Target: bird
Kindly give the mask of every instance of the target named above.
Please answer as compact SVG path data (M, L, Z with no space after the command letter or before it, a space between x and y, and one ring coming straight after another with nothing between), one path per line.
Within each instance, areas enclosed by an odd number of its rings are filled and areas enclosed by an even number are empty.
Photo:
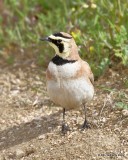
M63 108L62 111L63 114L62 127L61 129L62 133L66 133L68 129L65 123L65 112L72 109L78 109L82 107L84 110L84 116L85 114L84 122L82 126L82 130L86 129L84 128L89 128L89 124L86 117L86 103L92 100L94 95L94 76L88 63L80 58L80 56L78 52L78 48L73 37L69 34L64 32L56 32L58 33L51 34L51 35L44 38L40 38L40 40L48 42L50 46L54 48L55 52L54 56L50 61L47 68L46 73L46 81L47 91L50 98L54 103Z

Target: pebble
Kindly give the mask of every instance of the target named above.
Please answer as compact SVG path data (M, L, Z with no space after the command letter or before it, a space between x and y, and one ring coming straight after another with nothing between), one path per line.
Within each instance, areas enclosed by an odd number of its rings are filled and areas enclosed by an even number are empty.
M15 153L17 158L21 158L25 156L25 152L23 150L19 149L17 149Z
M40 140L45 139L46 136L45 135L41 135L37 138Z
M125 110L122 110L122 115L124 116L128 116L128 110L127 109L123 109Z
M106 118L104 117L103 116L100 120L100 122L106 123L104 122L106 122Z

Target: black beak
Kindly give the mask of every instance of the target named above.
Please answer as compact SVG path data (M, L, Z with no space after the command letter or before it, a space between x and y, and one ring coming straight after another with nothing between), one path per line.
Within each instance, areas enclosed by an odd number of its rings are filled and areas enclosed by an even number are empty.
M49 42L50 41L49 37L44 37L46 38L40 38L41 41L48 41Z

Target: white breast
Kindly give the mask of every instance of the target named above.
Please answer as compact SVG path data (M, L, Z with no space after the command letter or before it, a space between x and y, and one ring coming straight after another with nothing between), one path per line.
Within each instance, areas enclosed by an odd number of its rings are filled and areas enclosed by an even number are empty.
M68 63L64 65L58 65L58 66L52 62L50 62L48 68L48 69L52 74L54 77L62 79L67 78L73 77L77 74L76 73L80 68L80 63L78 62L72 63Z
M56 81L55 80L51 80L47 82L47 87L48 93L52 101L57 104L61 106L61 107L65 107L66 109L77 108L84 104L88 101L90 101L93 97L94 93L94 89L92 85L87 82L85 78L81 77L81 78L69 80L63 80L61 81L61 85Z

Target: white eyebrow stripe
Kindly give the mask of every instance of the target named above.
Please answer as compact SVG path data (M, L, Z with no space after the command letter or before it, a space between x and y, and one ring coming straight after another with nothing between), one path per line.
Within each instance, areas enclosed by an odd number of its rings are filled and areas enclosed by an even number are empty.
M57 36L57 37L53 35L50 35L49 38L57 40L60 39L64 41L69 42L70 40L71 39L67 39L62 37Z

